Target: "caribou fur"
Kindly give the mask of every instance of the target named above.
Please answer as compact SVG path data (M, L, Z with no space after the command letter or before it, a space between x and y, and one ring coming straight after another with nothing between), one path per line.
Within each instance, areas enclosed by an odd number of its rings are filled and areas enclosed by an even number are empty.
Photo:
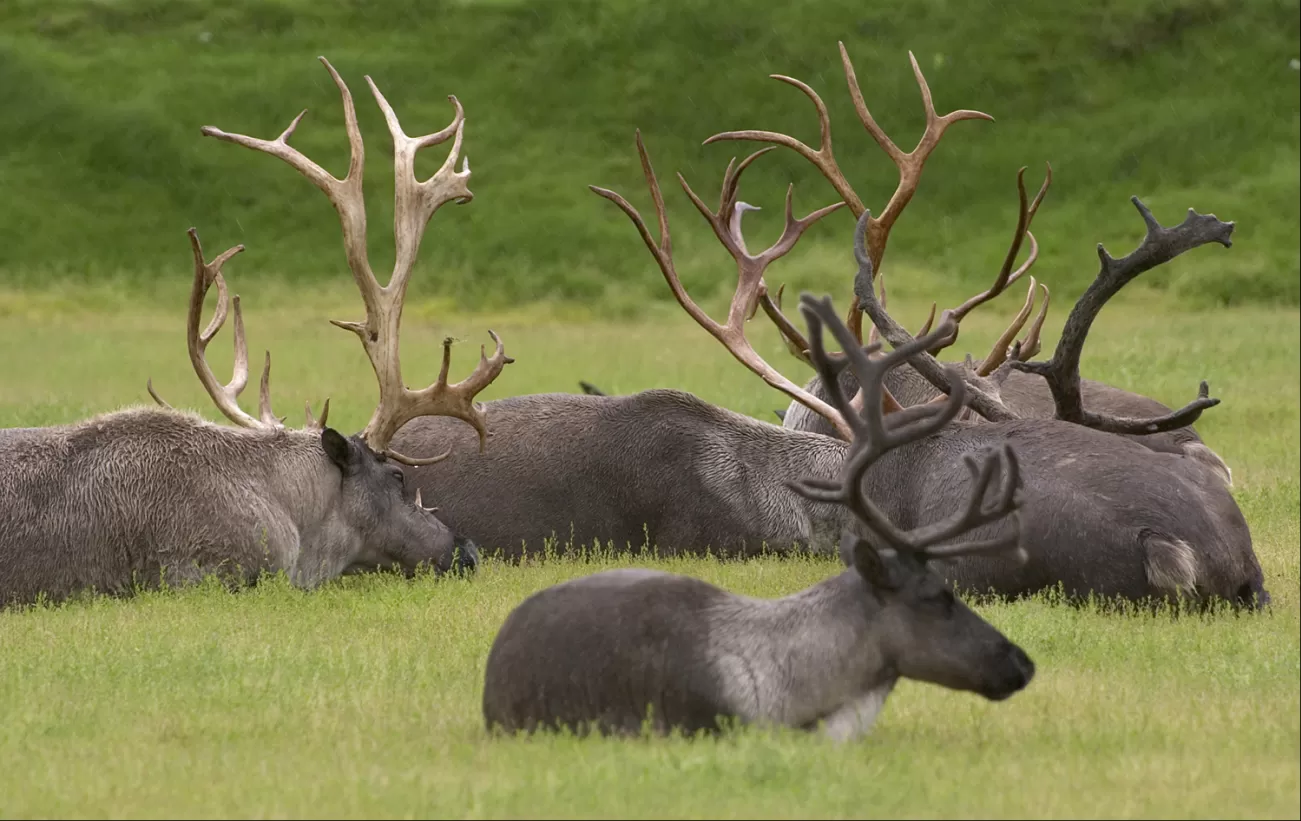
M438 572L475 569L478 549L406 496L402 473L357 440L325 427L322 431L240 428L213 424L192 413L142 406L104 414L73 424L43 428L10 429L0 437L0 605L33 601L42 595L55 602L82 590L125 595L135 588L189 582L213 572L237 583L253 582L262 571L285 571L294 585L309 588L346 573L387 567L411 574L422 564Z

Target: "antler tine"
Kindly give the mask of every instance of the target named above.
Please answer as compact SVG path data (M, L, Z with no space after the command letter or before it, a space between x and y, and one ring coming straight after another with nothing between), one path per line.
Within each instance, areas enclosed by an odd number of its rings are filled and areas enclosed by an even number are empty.
M310 401L305 402L305 419L306 417L305 429L319 431L324 429L327 424L329 409L329 398L327 397L323 404L322 412L319 419L314 416L311 407Z
M1041 349L1040 336L1050 302L1050 292L1046 284L1040 282L1039 286L1042 292L1042 301L1039 312L1024 340L1020 344L1018 359L1028 359L1038 353Z
M1003 549L1019 544L1019 526L1013 526L1011 534L997 539L940 548L933 546L1013 512L1018 505L1015 492L1020 483L1018 465L1012 448L1005 445L999 453L988 454L980 466L970 453L964 458L973 478L972 494L963 509L939 523L907 531L900 530L862 491L862 478L867 469L887 451L931 434L951 422L964 404L964 384L954 373L954 391L942 406L915 406L886 418L875 399L888 371L917 353L921 353L942 334L951 332L952 319L945 319L934 333L910 343L874 360L869 355L875 346L864 349L852 344L852 333L838 318L829 298L816 299L805 293L800 304L809 326L810 352L821 377L841 411L854 417L855 438L838 480L802 479L787 484L810 500L845 504L873 534L895 550L912 552L923 560L966 553ZM862 417L848 413L848 404L836 374L838 362L828 355L823 341L823 328L828 326L837 339L866 396ZM994 505L984 503L997 470L1002 478Z
M208 263L204 263L202 248L195 228L191 227L188 231L195 263L195 271L187 320L187 345L193 368L218 409L234 424L251 428L264 427L263 423L243 411L238 405L237 398L246 386L248 377L248 358L239 295L234 296L234 360L231 381L224 385L220 384L206 362L206 348L224 323L227 312L227 292L221 270L226 261L245 248L242 244L227 250ZM203 331L199 331L198 326L208 288L214 283L218 283L218 303L213 319Z
M777 328L791 354L804 363L812 366L812 362L809 356L809 343L794 325L784 314L781 307L784 284L779 288L775 299L770 295L765 283L760 287L759 304Z
M768 248L756 255L748 252L743 238L739 232L739 220L733 221L731 217L736 203L736 190L741 173L758 157L772 149L764 149L749 156L733 171L729 164L729 174L724 179L719 211L713 213L694 192L681 174L677 174L680 183L690 199L713 229L716 236L738 263L738 284L729 308L728 326L741 328L743 323L755 310L764 272L771 263L785 255L791 250L808 227L826 215L844 206L843 201L823 207L800 219L793 217L793 183L788 188L785 201L785 224L782 235Z
M456 384L448 384L453 337L444 337L442 361L439 374L434 383L418 392L404 389L391 406L386 406L375 431L368 427L367 441L371 448L398 462L412 466L430 465L448 458L451 449L435 457L419 458L408 457L387 447L392 436L405 423L419 416L438 415L455 417L472 426L478 434L481 453L490 434L482 405L474 398L498 377L505 366L516 361L505 354L503 342L491 328L488 333L496 345L493 356L488 357L482 345L480 361L473 372Z
M173 409L172 405L161 398L159 394L155 390L152 385L152 379L147 377L147 390L149 394L159 406L169 409Z
M983 454L984 464L977 469L974 454L966 454L963 459L973 477L972 502L960 515L951 517L952 523L942 523L935 531L935 536L929 537L923 551L928 560L954 558L959 556L998 552L1014 549L1016 557L1024 562L1029 556L1020 544L1020 525L1018 492L1022 485L1019 464L1015 450L1005 442L1001 448L990 448ZM980 525L995 521L1005 516L1010 517L1011 527L1003 535L983 540L947 545L937 544ZM1002 480L992 507L986 507L983 502L992 479L992 472L989 468L997 462Z
M983 360L975 372L981 376L987 376L995 371L1006 359L1011 346L1033 310L1036 282L1032 275L1025 302L1022 308L992 346L989 354ZM1040 317L1044 315L1041 310Z
M270 352L266 350L262 376L260 381L259 400L259 419L265 425L271 427L279 427L283 425L285 417L275 417L271 404L269 382L270 378L271 358Z
M909 59L921 94L926 121L924 131L913 150L904 154L877 123L867 106L846 48L842 40L838 44L849 91L857 114L865 129L896 165L899 172L899 183L879 216L868 225L867 245L874 271L880 271L890 231L915 194L925 163L950 125L961 120L978 119L993 121L993 117L983 112L971 110L956 110L942 116L937 114L929 86L913 53L909 50ZM861 339L861 310L856 298L850 307L849 322L857 337Z
M826 105L818 94L804 82L784 75L774 74L770 77L795 87L805 94L813 103L818 114L820 133L819 149L815 150L794 137L776 132L757 130L746 130L732 131L716 134L703 141L703 145L725 140L742 140L768 142L792 149L815 165L833 186L857 217L865 207L840 169L834 155L829 115Z
M877 279L880 293L879 301L883 309L887 307L888 303L885 275L883 271ZM872 345L880 342L880 337L879 330L873 325L869 332L868 341Z
M1146 224L1146 234L1138 248L1120 261L1111 257L1100 242L1097 247L1101 268L1095 280L1075 304L1064 326L1062 335L1051 360L1034 362L1016 361L1012 367L1044 376L1054 397L1058 418L1111 433L1146 434L1168 431L1192 424L1205 409L1219 404L1220 399L1210 398L1207 382L1200 382L1198 398L1170 414L1150 419L1132 418L1093 413L1082 407L1079 366L1083 345L1093 321L1105 303L1126 284L1139 275L1192 249L1213 242L1231 248L1234 223L1221 221L1212 214L1203 215L1190 208L1183 222L1173 227L1162 226L1138 197L1130 198Z
M479 434L481 450L488 435L483 415L472 397L492 382L513 359L506 356L499 338L489 331L498 348L491 359L482 353L479 365L469 377L449 387L445 375L449 347L444 347L445 371L438 381L421 391L409 391L402 380L399 350L400 323L404 298L425 229L433 214L446 202L469 203L474 195L467 187L471 172L461 153L466 118L463 106L454 95L448 95L455 112L451 123L437 132L415 137L406 135L395 112L370 75L364 77L384 117L394 143L395 200L394 229L396 252L393 272L387 285L381 287L368 261L366 242L366 216L363 192L364 146L350 89L324 56L319 58L340 91L351 152L349 171L339 180L287 143L306 111L302 112L275 141L262 140L205 126L201 133L279 157L305 176L327 195L339 215L347 259L364 304L366 317L364 322L331 320L332 324L358 335L379 382L379 403L361 435L371 449L408 464L427 464L437 460L414 460L387 449L392 437L404 423L420 415L451 415L469 422ZM453 140L449 153L439 170L422 182L415 176L414 163L418 150ZM314 421L308 409L308 427L324 426L324 420Z
M944 366L926 350L921 350L910 361L910 365L942 394L950 394L960 382L967 384L966 400L977 412L990 421L1005 421L1019 418L1001 403L996 386L987 384L974 372L957 379L958 372ZM866 246L867 226L871 218L870 211L865 211L858 221L855 231L855 256L859 267L854 286L856 298L884 338L897 349L914 344L917 340L887 313L874 294L871 259ZM937 329L924 336L933 345L942 337L938 335L940 328L952 332L951 320L939 322ZM933 401L943 401L942 396Z
M379 287L369 264L366 245L366 216L362 188L364 169L364 147L357 120L353 98L345 82L325 57L321 56L317 59L325 66L340 93L344 109L346 130L350 146L350 161L347 175L341 179L335 178L319 165L287 143L306 113L305 108L276 139L270 141L224 131L214 126L201 127L202 134L262 152L281 159L307 178L327 196L339 215L348 263L361 292L369 314L378 295Z
M801 310L809 327L810 355L833 402L851 423L854 433L849 454L838 481L804 479L788 482L789 486L811 500L843 504L895 548L907 548L907 538L859 489L864 472L887 450L936 430L950 420L961 405L957 403L946 419L933 412L925 419L911 409L903 412L912 418L907 425L887 428L882 408L881 392L886 373L922 347L918 345L898 350L874 360L869 357L879 346L859 347L836 313L829 297L817 299L806 293L801 296ZM853 370L864 398L862 414L854 412L837 378L842 357ZM827 326L844 350L840 357L834 357L826 351L823 328Z
M885 208L869 228L868 245L874 266L879 269L890 230L915 193L925 163L949 126L961 120L979 119L993 121L993 117L983 112L971 110L957 110L941 116L936 112L929 86L912 51L909 51L909 58L922 98L926 121L924 132L912 151L905 153L886 135L869 111L857 80L855 72L843 42L838 43L849 91L859 118L866 130L897 166L900 173L900 181Z
M453 122L436 132L416 137L406 135L395 112L370 75L365 78L386 120L394 145L395 207L394 230L396 253L392 277L367 307L366 323L334 322L338 325L357 334L374 369L380 388L380 400L362 435L369 447L399 462L413 466L433 464L451 453L417 459L390 450L391 439L405 423L419 416L440 415L461 419L477 430L481 452L490 436L482 408L474 397L494 381L513 359L505 354L503 344L494 331L488 331L497 348L490 358L481 345L481 359L473 372L456 384L448 384L452 338L444 339L442 370L434 383L416 392L405 387L400 364L400 328L405 294L426 226L436 211L450 200L463 205L474 199L468 185L471 174L467 159L460 156L466 119L463 106L453 94L448 97L454 108ZM414 163L418 150L453 139L453 144L440 169L423 182L416 177ZM462 158L462 169L456 170L457 160Z
M786 201L786 224L780 239L757 256L748 252L738 231L732 231L732 216L736 203L736 189L741 173L761 152L756 153L737 166L731 166L725 175L719 212L710 211L679 173L678 178L685 192L713 229L716 236L738 263L737 286L731 301L727 322L720 324L703 311L685 291L674 266L667 214L661 190L639 130L636 134L636 143L643 170L659 222L660 241L654 239L637 209L618 193L593 185L589 189L616 204L632 222L657 263L675 299L693 320L717 340L740 362L770 385L828 419L843 438L852 439L852 430L845 418L828 404L790 381L761 357L745 337L744 324L753 311L763 285L763 274L769 264L789 252L809 225L842 206L843 202L824 207L798 220L792 213L792 190L788 189Z
M397 253L392 277L385 289L395 291L398 310L418 253L424 231L428 222L439 207L454 199L457 204L468 204L474 196L467 186L471 173L466 157L459 172L455 168L462 146L465 122L464 107L453 94L448 97L454 108L453 122L439 131L414 138L404 134L396 113L368 74L365 79L383 113L394 143L395 207L394 230ZM415 156L420 149L439 144L454 136L453 144L442 166L424 182L417 179L414 168Z
M944 341L930 352L934 355L956 342L962 320L973 310L998 296L1030 270L1038 259L1039 251L1038 243L1030 229L1034 217L1052 181L1051 164L1047 164L1047 171L1045 179L1032 203L1028 203L1024 182L1025 167L1020 168L1017 175L1017 187L1019 202L1017 223L1009 249L992 285L984 291L971 297L955 309L947 309L941 314L951 316L957 324L953 338ZM1013 267L1023 242L1028 239L1030 243L1030 250L1025 262L1014 271ZM1010 329L1012 338L1020 330L1018 325L1015 331Z
M905 532L893 524L862 491L862 476L885 451L929 435L949 423L964 404L964 383L954 375L954 390L942 406L915 406L888 417L882 415L879 402L871 401L888 370L927 348L940 335L951 332L952 319L945 319L933 334L913 341L874 361L867 356L870 351L847 345L844 353L868 397L863 416L854 427L857 435L838 481L810 480L789 483L796 491L813 500L845 504L876 537L898 551L909 551L924 560L1019 547L1019 522L1014 520L1010 533L994 539L941 547L935 545L1014 512L1019 505L1015 491L1020 485L1019 468L1013 449L1005 444L999 453L987 454L979 467L973 454L963 458L973 478L973 490L964 508L941 522ZM825 324L843 345L853 338L848 328L839 321L828 297L818 301L805 294L801 306L809 325L812 357L838 405L845 408L845 397L824 346L822 330ZM997 468L1002 479L994 505L988 506L984 502Z
M751 320L760 306L776 327L790 353L805 364L813 366L808 356L808 343L804 336L782 312L781 301L784 285L780 285L775 300L770 293L765 280L762 276L759 281L757 299L746 318ZM759 207L742 202L736 202L732 207L732 216L728 229L735 238L743 252L748 253L744 239L741 223L745 211L763 210ZM720 203L720 211L724 209L724 204ZM732 167L729 162L729 174Z
M972 529L999 519L1016 509L1017 505L1015 490L1020 486L1019 465L1010 446L1005 444L1002 448L988 448L981 456L979 463L975 454L969 452L963 456L972 480L972 488L965 507L943 520L913 531L910 535L913 548L927 554L928 558L951 557L972 551L972 545L956 545L946 548L935 548L941 543L954 538ZM986 505L985 501L997 472L1002 480L993 505ZM980 547L986 550L1004 546L999 539Z
M844 43L840 41L838 45L848 88L859 118L866 130L897 166L900 177L895 190L879 218L873 220L869 228L868 243L874 270L879 271L890 230L915 193L925 162L951 124L960 120L975 119L994 120L992 116L980 111L957 110L941 116L936 113L930 89L913 53L908 54L921 95L926 117L925 130L914 149L906 154L881 129L867 107ZM795 138L775 132L752 130L733 131L717 134L705 140L705 144L723 140L751 140L769 142L790 148L814 164L847 204L856 218L866 212L866 205L849 184L834 157L829 118L825 104L816 92L805 83L783 75L769 75L801 90L814 104L818 114L820 130L820 145L817 151ZM862 320L858 299L854 299L848 314L848 326L856 339L862 341Z
M194 274L187 316L187 346L191 363L200 381L218 409L233 423L246 428L272 428L280 426L272 419L252 417L239 407L237 398L247 384L248 374L248 358L239 295L234 295L234 362L231 382L221 385L206 362L206 348L223 325L228 313L228 293L221 269L228 260L245 249L242 244L230 248L209 262L205 262L196 228L187 229L194 260ZM212 319L202 332L198 328L208 290L215 283L218 289L218 303ZM162 407L173 407L158 395L148 379L147 389L152 398ZM262 389L264 405L269 406L267 376L264 372Z

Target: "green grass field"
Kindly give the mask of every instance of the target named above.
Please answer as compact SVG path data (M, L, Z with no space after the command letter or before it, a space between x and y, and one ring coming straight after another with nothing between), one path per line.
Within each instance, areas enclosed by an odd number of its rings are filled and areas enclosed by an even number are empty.
M869 738L844 747L801 733L751 729L718 740L489 739L479 710L485 657L501 621L529 593L564 579L634 562L697 575L744 595L786 596L839 570L828 558L559 560L516 567L487 561L472 580L354 576L306 594L275 578L236 594L214 585L0 612L0 819L42 817L1144 817L1301 818L1301 274L1296 0L1111 0L1097 3L922 0L713 1L463 0L417 5L401 0L4 0L0 19L0 427L62 424L148 399L146 379L170 402L220 420L189 367L183 334L191 265L185 229L196 225L209 259L236 242L248 247L225 272L243 301L251 352L273 351L275 409L300 424L302 403L331 397L331 425L359 431L375 403L374 377L355 339L325 321L361 318L328 202L281 162L199 136L202 124L269 138L309 107L293 143L339 174L347 152L337 94L315 56L325 53L351 84L367 146L367 199L373 267L391 263L391 145L361 76L372 74L412 134L442 128L452 92L466 105L474 203L435 215L407 300L402 348L406 382L419 387L435 378L443 336L456 336L454 375L468 373L493 328L516 360L480 398L577 389L582 378L613 394L670 386L769 422L786 403L681 314L629 223L586 186L614 187L650 215L632 136L641 127L666 193L682 280L717 317L736 270L672 179L679 169L710 203L728 159L751 145L700 146L706 136L732 128L773 128L813 141L817 124L807 99L766 76L784 72L812 83L829 104L839 160L876 213L895 185L894 171L855 120L835 44L845 39L872 112L905 149L921 131L921 107L906 55L914 50L941 109L982 108L996 123L960 123L946 136L889 245L890 312L915 329L933 298L950 307L985 285L1000 263L1015 219L1015 171L1025 165L1032 193L1048 160L1056 179L1034 227L1043 251L1034 273L1054 289L1042 356L1049 355L1069 307L1096 273L1095 242L1119 256L1135 247L1144 226L1127 199L1139 194L1168 225L1191 207L1236 222L1233 248L1200 248L1131 284L1102 312L1084 352L1084 374L1180 407L1206 378L1223 403L1202 416L1197 431L1229 463L1274 603L1262 614L1184 616L1106 613L1036 600L977 608L1033 657L1039 672L1027 690L1000 704L910 681L899 685ZM768 280L848 302L852 217L839 212L813 228ZM748 171L742 198L766 207L746 222L752 247L779 231L781 192L793 181L800 212L831 202L831 190L804 161L782 149ZM958 354L983 355L1024 294L1020 287L964 321ZM749 334L767 360L801 383L809 376L760 317ZM229 327L209 351L215 373L230 373Z
M1140 283L1104 311L1085 351L1086 373L1181 405L1204 376L1224 402L1204 415L1198 430L1230 463L1275 603L1262 615L1181 618L1106 614L1039 601L981 606L980 611L1032 654L1040 672L1026 691L1000 704L918 683L902 682L870 738L843 748L798 733L750 730L718 741L490 740L480 710L483 664L496 630L511 608L531 592L566 578L641 560L561 561L514 568L488 561L473 580L351 578L305 594L277 580L237 595L214 586L0 614L0 817L801 817L1297 817L1301 790L1298 687L1301 598L1298 593L1298 312L1258 306L1191 312ZM159 296L176 310L142 308L111 292L0 291L0 425L58 424L145 398L146 375L170 401L218 418L190 370L184 350L183 286ZM457 348L456 373L466 373L488 326L498 331L517 359L484 397L575 389L583 377L614 393L671 385L763 419L785 404L686 319L662 310L630 324L531 313L447 316L417 301L405 324L404 365L409 383L422 384L436 373L438 340L447 332L469 341ZM302 400L332 396L332 421L345 431L360 428L372 407L373 379L354 339L323 320L356 314L358 299L342 285L296 299L254 280L248 260L236 259L227 274L245 299L251 347L274 350L276 407L295 421ZM724 563L704 559L654 563L754 595L787 595L837 571L829 560L794 558ZM982 351L1014 298L1003 298L964 325L963 347ZM806 375L759 323L751 333L766 357L793 378ZM924 306L900 292L894 313L915 326ZM212 346L214 370L229 367L221 336Z
M715 132L760 127L816 141L817 121L807 98L767 75L791 74L818 89L830 110L837 157L860 195L879 214L897 180L895 169L855 118L836 44L845 41L871 112L900 145L910 149L922 132L922 106L907 54L915 53L940 110L981 109L997 119L956 124L929 160L918 193L896 229L888 259L973 287L997 266L1016 218L1015 170L1024 165L1032 191L1049 161L1056 180L1035 225L1046 242L1040 268L1056 287L1084 287L1093 269L1092 244L1134 226L1125 200L1138 194L1160 213L1194 207L1239 222L1232 257L1188 264L1159 284L1192 304L1301 304L1299 73L1288 62L1301 54L1301 29L1295 0L961 0L729 0L451 0L434 4L375 0L4 0L0 19L0 276L22 282L118 280L140 292L170 278L188 226L247 244L259 271L309 282L328 281L339 269L337 230L326 199L279 162L199 135L203 124L273 139L304 107L309 110L292 143L338 175L347 167L339 97L317 55L327 56L351 85L367 146L367 197L376 265L384 269L392 258L386 237L393 207L389 138L362 76L372 75L413 135L440 129L450 120L449 93L463 101L476 203L432 229L422 264L439 275L440 295L474 310L574 300L631 316L665 290L643 276L643 253L615 208L587 191L595 183L648 203L632 138L639 127L664 182L688 286L712 288L713 237L672 178L680 170L707 202L714 199L727 160L758 147L746 143L700 144ZM766 210L747 218L760 233L778 230L782 190L794 181L796 206L805 212L834 200L830 186L803 160L783 149L749 170L741 195ZM809 232L799 255L828 288L839 274L815 263L853 224L842 212ZM445 151L438 147L419 166L432 172Z

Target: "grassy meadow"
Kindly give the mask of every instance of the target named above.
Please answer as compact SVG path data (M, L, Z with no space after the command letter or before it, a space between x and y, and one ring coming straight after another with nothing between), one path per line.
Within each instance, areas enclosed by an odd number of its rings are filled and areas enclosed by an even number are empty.
M683 280L696 291L714 287L714 238L672 177L677 170L711 203L728 162L759 147L749 143L700 144L712 134L735 129L770 129L817 141L814 107L799 91L768 78L779 73L808 82L829 106L837 159L874 214L883 209L898 175L855 117L836 45L844 40L872 114L905 151L921 136L924 112L907 54L914 52L941 112L978 108L996 121L956 123L931 156L916 196L894 231L889 260L944 271L943 279L974 289L999 262L1016 217L1015 170L1025 165L1032 194L1048 161L1056 179L1036 223L1039 238L1080 238L1046 244L1039 269L1057 288L1083 288L1094 270L1092 243L1135 226L1126 199L1138 194L1159 213L1179 214L1190 206L1239 222L1233 256L1189 263L1157 285L1197 304L1301 303L1298 71L1301 29L1295 0L877 0L729 0L442 0L4 0L0 19L0 273L18 283L118 281L144 291L172 277L187 227L247 244L260 270L314 284L339 272L337 229L326 198L278 161L199 135L204 124L272 140L303 109L309 110L291 144L342 176L348 152L338 94L316 56L325 55L351 86L367 147L367 200L376 268L390 264L391 169L388 133L362 77L372 76L412 135L435 131L451 120L450 93L463 103L476 204L457 213L452 234L437 221L422 256L422 271L437 276L440 295L470 309L508 309L523 303L600 304L605 312L633 315L668 293L644 272L643 252L615 207L587 191L592 183L620 191L649 209L633 139L641 128L669 201ZM835 193L810 164L783 148L748 170L741 198L766 208L746 219L760 235L779 231L782 193L790 182L801 213L832 202ZM799 253L841 253L840 238L854 221L843 211L810 230ZM446 149L434 148L417 165L427 174L437 168Z
M808 100L767 76L785 73L809 82L830 106L837 157L875 214L895 187L895 172L855 119L835 46L844 39L872 113L906 150L921 132L921 106L906 54L915 52L940 109L982 108L997 121L957 123L931 158L917 195L893 233L886 264L892 313L909 328L985 286L1001 261L1015 220L1015 171L1023 165L1032 195L1049 160L1055 180L1034 226L1042 251L1034 273L1053 290L1042 355L1050 355L1067 312L1097 271L1097 242L1119 258L1140 241L1144 224L1127 200L1137 194L1169 225L1192 207L1236 222L1233 248L1202 247L1132 282L1100 315L1084 353L1084 374L1181 407L1205 378L1222 402L1197 421L1198 432L1229 464L1274 604L1261 614L1105 613L1042 599L977 607L1035 660L1038 674L1027 690L1002 703L902 681L868 739L843 747L803 733L749 729L716 740L489 739L480 712L484 660L500 623L526 595L567 578L634 563L692 574L749 596L786 596L839 570L830 558L566 559L510 567L487 560L473 579L351 577L306 594L277 577L235 594L215 584L0 612L0 819L48 817L716 817L1301 818L1301 173L1296 0L1110 0L1099 2L804 1L454 0L419 5L397 0L4 0L0 19L0 427L64 424L148 400L146 379L172 404L220 420L186 358L185 311L192 270L185 229L196 225L208 258L243 242L225 276L243 304L252 359L273 352L273 406L293 424L330 396L332 426L359 431L377 398L373 374L355 339L325 321L362 317L328 201L281 162L198 135L203 124L271 139L308 107L293 144L337 174L347 167L340 101L316 55L325 54L351 85L365 139L370 254L377 272L391 264L391 144L362 77L371 74L413 135L444 126L451 92L466 105L474 203L435 214L407 297L402 360L408 386L434 380L444 336L455 336L453 378L470 371L491 327L516 361L479 398L578 389L584 379L613 394L670 386L769 422L786 403L680 312L628 220L586 186L615 188L652 218L632 138L641 127L666 196L683 283L720 317L736 270L675 183L678 170L712 203L727 160L750 144L699 145L723 129L772 128L814 141L817 123ZM842 211L821 222L767 276L792 305L805 288L848 306L852 217ZM783 148L749 170L741 197L765 208L746 219L751 248L778 234L786 184L803 214L835 196L809 165ZM1020 286L968 318L950 356L983 355L1026 293ZM760 315L748 332L758 351L795 381L809 377ZM210 345L209 360L223 381L231 366L230 326ZM432 173L444 152L436 148L417 167Z
M485 735L480 710L483 664L498 625L525 595L566 578L634 562L686 572L750 595L785 596L837 571L830 560L803 557L732 562L623 558L554 561L513 568L489 560L472 580L350 578L304 594L277 580L235 595L213 586L0 614L0 817L1010 817L1297 817L1301 790L1298 685L1301 598L1298 594L1298 312L1290 308L1242 307L1192 312L1140 284L1103 311L1086 352L1086 373L1179 405L1205 376L1224 403L1204 414L1198 430L1230 463L1274 603L1261 615L1190 617L1106 614L1040 600L978 608L1033 656L1039 672L1027 690L1000 704L922 684L901 682L871 737L844 748L799 733L750 730L717 741L501 740ZM144 399L147 375L166 399L218 418L190 370L184 349L184 288L173 288L171 312L142 308L106 293L0 292L0 425L55 424ZM484 395L576 390L580 377L615 393L671 385L763 419L785 404L689 321L667 310L630 323L521 313L448 317L414 302L404 330L404 368L411 385L433 378L442 335L459 337L454 374L467 372L488 326L499 332L517 360ZM373 378L354 339L323 320L354 315L358 300L343 286L300 299L247 280L248 260L236 259L227 273L245 300L251 348L274 351L273 396L292 422L302 401L332 396L332 421L347 431L362 426L373 402ZM1016 301L1005 297L964 325L964 346L979 352ZM805 375L761 318L750 332L768 360L794 378ZM898 294L896 313L914 325L927 306ZM231 360L222 335L210 348L219 376Z

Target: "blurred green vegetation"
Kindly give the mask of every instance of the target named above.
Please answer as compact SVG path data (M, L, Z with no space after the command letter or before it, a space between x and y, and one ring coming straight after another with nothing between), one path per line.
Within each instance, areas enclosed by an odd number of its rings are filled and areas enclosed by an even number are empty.
M1296 0L1110 0L1095 3L922 0L663 1L365 0L5 0L0 16L0 282L18 289L47 283L120 282L146 292L162 277L189 280L186 228L196 225L210 254L243 242L247 269L289 283L348 279L335 217L325 197L281 161L199 135L202 124L273 139L303 107L309 110L293 143L336 174L346 170L347 147L338 95L316 56L326 55L353 89L365 137L371 256L377 272L391 266L391 141L362 77L368 73L394 105L408 134L435 131L450 121L449 93L466 105L474 203L436 213L426 237L414 291L465 308L498 309L570 301L623 315L669 293L627 218L587 189L593 183L621 191L651 217L632 136L640 127L666 193L682 280L706 299L731 286L733 266L672 177L680 171L711 202L728 159L757 145L701 142L720 130L762 127L817 141L815 110L797 90L767 78L773 73L802 78L822 94L830 109L838 159L861 196L879 213L896 183L894 168L856 121L835 45L844 40L873 115L905 149L921 135L922 107L907 55L914 51L942 113L957 108L983 109L997 121L956 123L932 156L916 197L894 231L886 264L898 289L919 296L935 285L976 289L997 270L1015 219L1015 171L1025 165L1032 194L1047 160L1056 176L1035 227L1043 250L1035 274L1071 300L1096 273L1096 242L1118 257L1137 244L1143 224L1127 200L1137 194L1169 225L1191 207L1237 222L1233 249L1187 255L1144 278L1201 307L1242 302L1301 303L1299 224L1298 11ZM806 212L836 199L833 191L803 159L781 148L747 172L742 198L766 207L746 221L752 247L777 235L785 186L794 182L796 210ZM770 274L770 280L847 295L852 217L843 210L816 226ZM428 174L443 160L440 146L417 166Z

